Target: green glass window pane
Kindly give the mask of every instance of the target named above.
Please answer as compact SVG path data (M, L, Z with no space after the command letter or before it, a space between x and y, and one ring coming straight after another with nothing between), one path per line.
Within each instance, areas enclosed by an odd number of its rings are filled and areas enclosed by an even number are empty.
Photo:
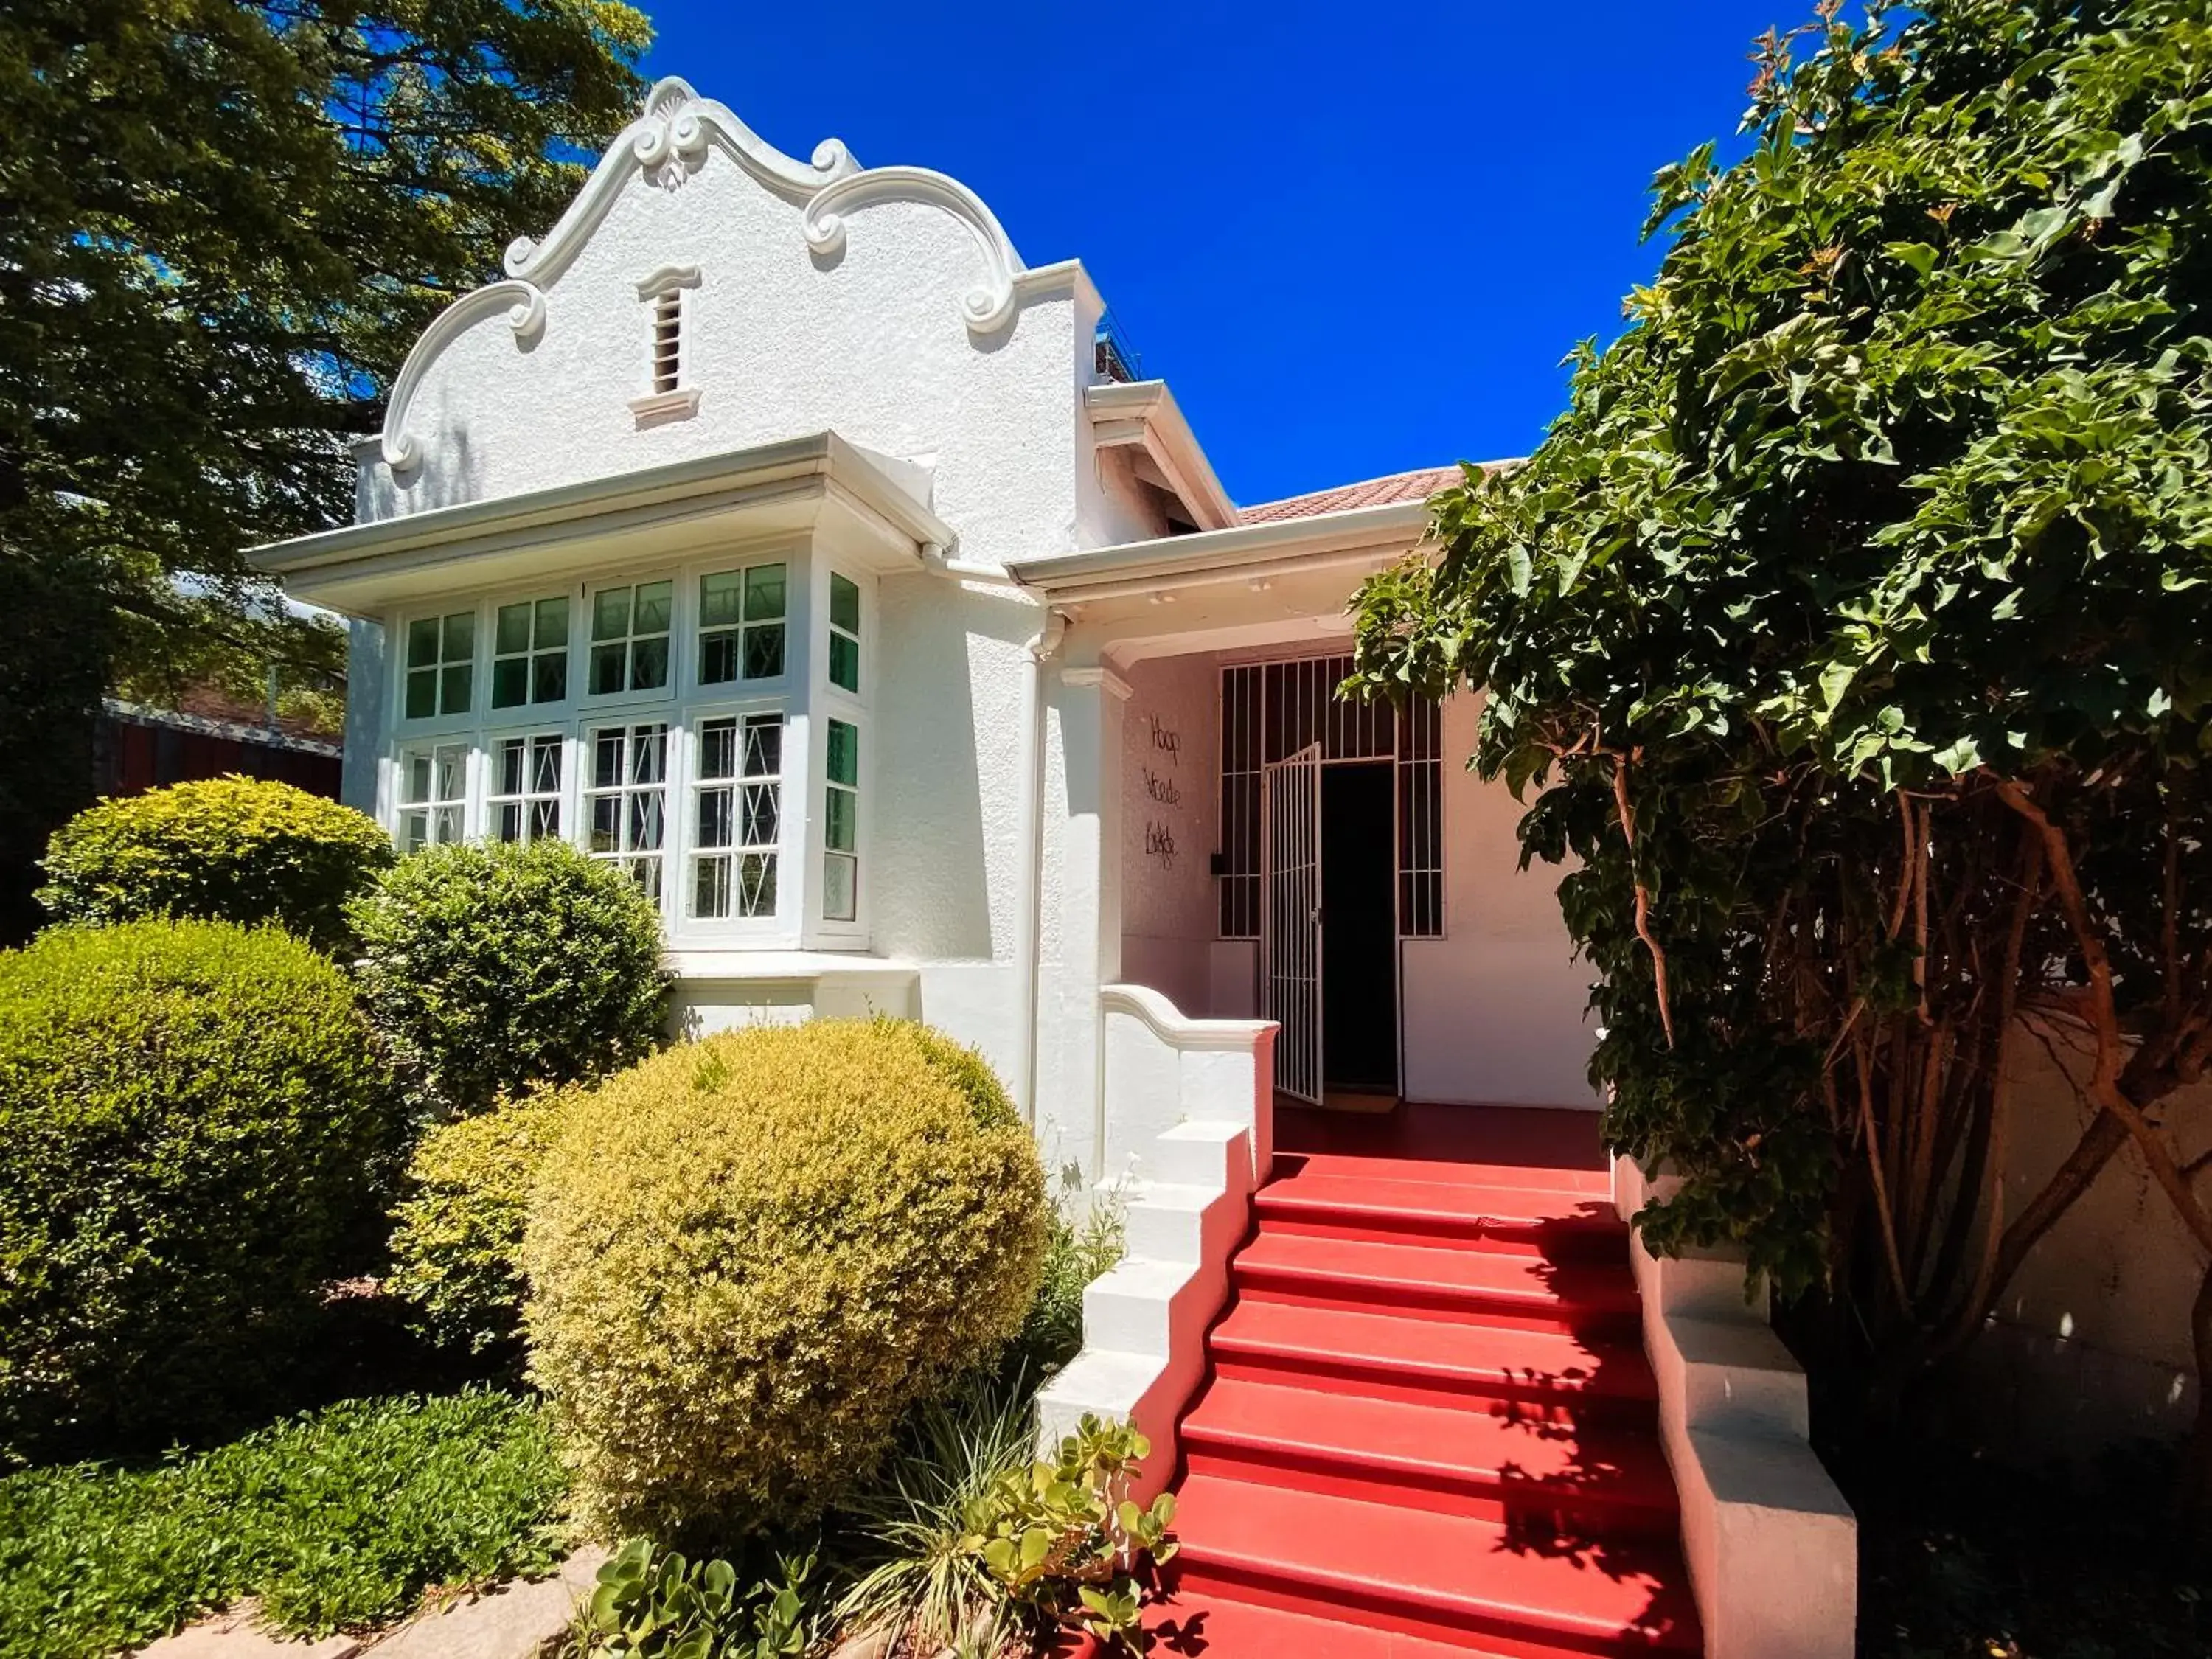
M601 696L618 693L623 690L627 657L627 648L622 644L593 646L591 654L588 685L590 696Z
M437 618L418 618L410 623L408 631L407 665L410 668L435 665L437 661L440 635L440 623Z
M744 611L748 620L757 621L783 617L786 607L786 566L781 562L749 568L744 573L745 597Z
M672 582L662 581L637 587L632 633L640 635L664 633L669 630L672 600Z
M527 651L531 643L532 605L526 602L500 606L496 613L495 653L504 655Z
M666 637L636 640L632 646L630 690L636 690L659 689L666 684L669 649Z
M838 852L854 851L857 796L851 791L833 787L827 792L825 845L829 850Z
M532 701L537 702L559 702L566 699L568 659L564 650L539 654L532 659Z
M449 714L465 712L471 708L472 698L472 668L468 663L461 663L443 668L440 713Z
M407 719L425 719L437 713L437 672L433 668L410 672L406 682L405 715Z
M827 775L832 781L848 786L857 786L857 767L858 734L855 726L847 722L833 720L828 721Z
M706 575L701 580L699 623L702 628L733 625L741 620L741 605L744 579L737 571Z
M738 678L738 632L734 629L702 635L699 680L702 685L726 684Z
M856 635L860 631L860 592L857 585L843 576L833 573L830 579L830 604L831 622L835 627Z
M859 647L856 641L842 635L833 633L830 637L829 675L832 683L848 691L857 692L860 685Z
M472 658L474 612L463 612L447 616L443 620L443 636L441 659L445 663L465 662Z
M565 596L538 600L535 606L535 647L540 650L556 647L565 649L568 636L568 600Z
M620 640L629 633L631 591L625 587L602 590L594 596L592 638L595 641Z
M848 921L855 919L857 912L857 860L852 856L832 854L825 857L824 920Z
M748 678L764 678L778 677L784 672L784 624L778 623L744 629L744 677Z
M504 708L520 706L527 700L529 690L529 662L526 657L497 659L494 664L491 702L493 708Z

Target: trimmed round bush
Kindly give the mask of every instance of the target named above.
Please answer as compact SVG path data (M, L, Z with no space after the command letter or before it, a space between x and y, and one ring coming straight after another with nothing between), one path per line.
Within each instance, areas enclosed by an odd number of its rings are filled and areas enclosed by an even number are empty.
M328 951L349 947L346 903L395 860L392 841L372 819L349 807L284 783L234 775L181 783L136 796L104 799L54 831L43 865L48 880L37 896L58 921L111 923L152 916L178 916L280 926Z
M586 1517L601 1527L661 1534L807 1521L878 1462L906 1410L966 1369L992 1361L1019 1329L1037 1291L1048 1229L1045 1180L1033 1139L981 1063L915 1024L883 1021L823 1021L726 1034L667 1051L580 1099L545 1159L531 1200L524 1249L532 1376L550 1398Z
M386 1080L344 975L303 942L276 929L156 919L110 927L54 929L22 950L0 954L0 1444L21 1455L49 1443L107 1448L225 1425L264 1405L264 1392L314 1328L319 1285L343 1269L343 1250L370 1222L397 1154L398 1123Z
M562 842L432 847L402 860L349 910L363 951L357 970L368 1012L410 1077L448 1112L471 1113L537 1085L600 1078L643 1057L656 1046L666 1012L668 979L661 966L662 933L658 909L623 872Z
M548 1091L500 1102L491 1110L437 1126L423 1136L410 1158L407 1197L396 1207L391 1247L392 1267L384 1287L414 1307L416 1328L436 1343L483 1353L520 1336L523 1294L519 1261L529 1193L543 1159L578 1095L574 1090Z

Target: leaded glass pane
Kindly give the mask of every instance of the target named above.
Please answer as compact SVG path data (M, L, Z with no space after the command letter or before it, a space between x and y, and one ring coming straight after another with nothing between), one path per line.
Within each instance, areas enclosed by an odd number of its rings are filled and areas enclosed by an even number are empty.
M524 738L501 740L497 748L498 786L496 793L505 796L519 795L525 793L526 769L527 760L527 745Z
M495 709L520 706L527 700L529 690L529 663L527 658L515 657L494 662L491 704Z
M533 739L532 793L542 794L556 793L560 787L562 740L556 737Z
M617 787L622 781L624 735L620 729L596 732L594 740L592 783L595 789L605 789Z
M630 591L627 586L601 590L594 597L592 638L596 641L624 639L629 632Z
M623 643L594 645L590 656L589 690L591 696L601 696L620 693L624 688L624 674L628 649Z
M409 672L406 681L405 716L409 719L424 719L433 717L437 711L438 672L434 667Z
M665 779L666 726L663 726L635 727L632 733L632 756L629 782L634 785L658 785Z
M629 795L630 808L625 824L628 851L658 851L662 846L664 826L661 796L656 792L640 792Z
M750 719L746 726L744 775L749 777L772 776L781 772L781 746L784 722L780 715Z
M531 838L535 839L547 838L558 839L561 834L560 804L557 799L534 801L529 804L531 820Z
M700 732L700 774L702 778L720 779L736 775L737 723L730 719L705 722Z
M750 853L740 855L737 861L741 915L748 917L773 915L775 907L777 858L774 853Z
M440 712L447 714L465 712L472 705L472 665L465 662L445 667L441 672Z
M750 568L744 574L745 597L744 619L754 622L783 617L786 611L786 566L781 562Z
M726 788L701 791L698 800L697 839L701 848L724 848L732 844L732 792Z
M825 824L825 845L830 851L848 853L855 850L857 797L852 791L832 787L827 792Z
M699 678L701 684L725 684L738 678L738 633L734 629L702 635Z
M744 673L746 678L769 678L780 676L784 671L784 625L779 622L764 625L746 628L744 637Z
M640 586L636 590L635 617L631 631L637 635L664 634L669 630L672 600L672 582L665 580Z
M695 867L693 904L693 915L704 919L719 919L728 915L731 899L731 862L726 857L699 860Z
M857 641L841 634L832 633L830 638L830 659L829 676L832 683L847 690L857 693L860 681L859 647Z
M732 626L742 620L744 580L737 571L705 575L701 580L699 622L702 627Z
M590 848L594 853L610 854L619 850L619 829L621 822L621 796L611 794L592 797L590 836Z
M532 642L532 605L527 601L500 606L496 611L495 644L495 653L503 655L520 653L529 649Z
M440 624L437 618L417 618L410 623L408 633L407 662L410 668L435 665L439 659Z
M850 856L832 854L825 857L824 873L824 919L831 921L850 921L857 918L857 860Z
M444 617L442 625L443 635L441 656L444 662L466 661L473 657L473 639L474 611L451 614Z
M858 735L856 727L850 723L832 719L828 723L827 762L828 775L832 781L848 786L858 785Z
M856 584L843 576L832 573L830 579L830 618L833 626L848 633L857 635L860 631L860 591Z
M540 599L535 605L534 646L540 650L553 648L566 649L568 634L568 599L562 596Z
M775 783L748 785L744 788L744 846L760 847L775 845L778 839L780 811L780 786Z
M532 660L532 700L538 702L557 702L566 700L568 659L564 647L559 650L539 654Z
M630 689L634 690L656 690L666 685L669 643L665 637L636 640L632 644Z

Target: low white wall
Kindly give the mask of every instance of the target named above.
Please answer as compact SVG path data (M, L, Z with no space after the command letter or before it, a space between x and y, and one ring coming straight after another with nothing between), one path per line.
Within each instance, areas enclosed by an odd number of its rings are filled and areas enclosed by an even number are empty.
M1122 1261L1085 1291L1083 1352L1038 1395L1039 1447L1048 1453L1087 1413L1136 1422L1152 1443L1135 1496L1142 1503L1164 1486L1176 1468L1179 1420L1203 1376L1205 1334L1228 1299L1228 1260L1248 1228L1250 1194L1272 1163L1273 1024L1188 1019L1149 988L1115 985L1100 994L1109 1175L1099 1186L1123 1206L1127 1249Z
M1809 1413L1804 1375L1768 1325L1765 1297L1747 1304L1743 1261L1735 1251L1711 1251L1678 1260L1654 1258L1638 1238L1630 1246L1640 1294L1645 1350L1658 1380L1662 1437L1680 1498L1683 1547L1704 1630L1707 1659L1847 1659L1854 1652L1857 1560L1855 1517L1808 1443ZM1614 1199L1624 1220L1641 1208L1651 1189L1634 1161L1620 1158L1614 1164Z

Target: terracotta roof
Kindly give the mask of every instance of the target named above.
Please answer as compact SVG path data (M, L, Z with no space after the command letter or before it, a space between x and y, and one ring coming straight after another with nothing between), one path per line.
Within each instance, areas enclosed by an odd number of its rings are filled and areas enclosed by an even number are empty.
M1463 475L1457 465L1408 471L1240 508L1239 522L1249 524L1299 519L1354 508L1425 499L1443 488L1462 483Z

